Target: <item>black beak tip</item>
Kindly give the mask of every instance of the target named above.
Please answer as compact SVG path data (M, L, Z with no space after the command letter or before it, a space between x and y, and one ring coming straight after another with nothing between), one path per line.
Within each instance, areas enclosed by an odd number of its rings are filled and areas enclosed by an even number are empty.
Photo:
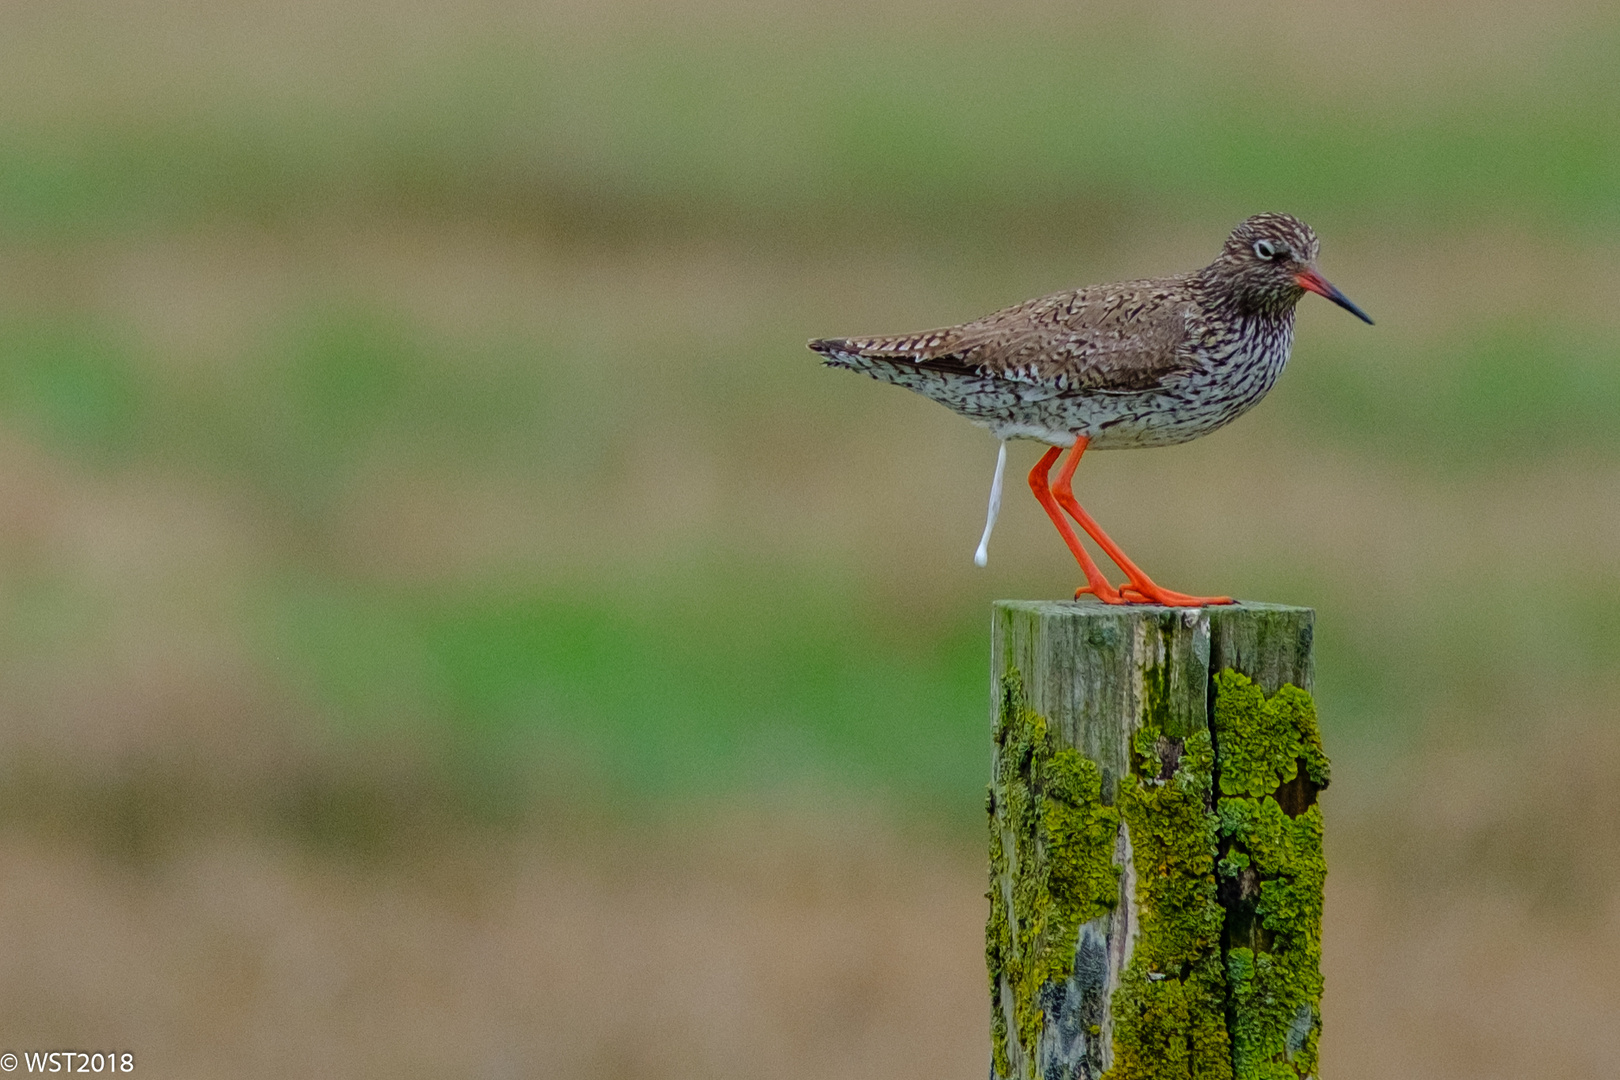
M1329 297L1336 303L1369 325L1375 325L1373 320L1357 305L1341 294Z

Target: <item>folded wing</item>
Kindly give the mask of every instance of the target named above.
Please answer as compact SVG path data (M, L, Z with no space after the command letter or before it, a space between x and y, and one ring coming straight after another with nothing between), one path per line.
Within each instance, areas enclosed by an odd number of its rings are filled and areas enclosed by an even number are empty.
M817 340L809 345L832 364L872 371L874 362L962 377L989 378L1043 386L1058 392L1120 393L1146 391L1166 385L1196 364L1190 324L1196 309L1180 281L1174 279L1090 288L1040 298L958 326L903 336Z

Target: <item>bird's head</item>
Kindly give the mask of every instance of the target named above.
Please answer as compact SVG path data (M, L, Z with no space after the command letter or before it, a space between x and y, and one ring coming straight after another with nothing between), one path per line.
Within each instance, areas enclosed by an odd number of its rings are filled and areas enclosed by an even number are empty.
M1315 232L1303 222L1287 214L1267 213L1253 216L1238 225L1228 238L1217 261L1206 272L1246 309L1281 312L1292 308L1307 291L1318 293L1370 324L1373 320L1321 275L1315 266L1320 244Z

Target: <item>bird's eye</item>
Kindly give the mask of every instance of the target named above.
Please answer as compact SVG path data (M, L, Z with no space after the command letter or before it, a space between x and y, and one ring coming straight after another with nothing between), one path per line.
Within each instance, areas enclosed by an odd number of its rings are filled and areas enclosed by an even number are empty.
M1271 260L1276 256L1277 251L1273 243L1265 239L1261 239L1254 242L1253 249L1258 257L1263 260Z

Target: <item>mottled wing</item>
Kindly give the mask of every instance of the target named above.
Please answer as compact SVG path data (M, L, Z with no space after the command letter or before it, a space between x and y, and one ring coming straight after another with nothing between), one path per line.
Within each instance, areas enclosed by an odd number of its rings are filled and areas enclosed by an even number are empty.
M1036 299L959 326L905 336L819 341L810 346L822 354L845 353L950 374L992 377L1050 388L1054 392L1076 391L1099 393L1144 391L1165 385L1194 366L1191 321L1197 310L1183 278L1092 287Z

